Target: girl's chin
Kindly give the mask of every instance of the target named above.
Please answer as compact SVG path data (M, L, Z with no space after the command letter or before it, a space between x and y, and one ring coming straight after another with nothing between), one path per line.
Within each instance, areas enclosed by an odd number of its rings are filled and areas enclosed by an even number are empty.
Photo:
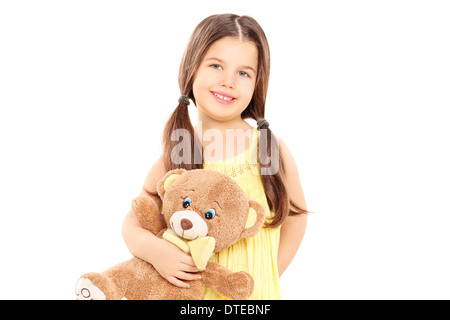
M199 111L199 115L200 115L199 119L209 119L217 121L222 122L230 121L240 117L240 116L242 112L234 112L231 110L224 110L225 108L223 107L221 108L209 108L205 110L200 108Z

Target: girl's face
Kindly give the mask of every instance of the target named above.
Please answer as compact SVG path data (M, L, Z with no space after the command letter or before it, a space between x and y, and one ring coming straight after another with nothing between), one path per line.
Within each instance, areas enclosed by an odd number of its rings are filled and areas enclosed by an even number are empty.
M242 41L234 37L225 37L212 44L197 70L193 85L193 92L199 114L200 120L207 118L222 122L236 120L246 108L252 99L256 81L258 62L258 53L256 45L252 42L246 41Z

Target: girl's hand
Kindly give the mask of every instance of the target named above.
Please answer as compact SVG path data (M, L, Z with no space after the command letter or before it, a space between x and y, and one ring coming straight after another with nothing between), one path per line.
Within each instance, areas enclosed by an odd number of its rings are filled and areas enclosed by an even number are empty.
M151 263L161 276L174 285L180 287L189 288L189 284L183 281L190 280L197 280L201 279L201 270L197 268L191 256L187 254L173 244L163 239L158 239L157 244L153 249Z

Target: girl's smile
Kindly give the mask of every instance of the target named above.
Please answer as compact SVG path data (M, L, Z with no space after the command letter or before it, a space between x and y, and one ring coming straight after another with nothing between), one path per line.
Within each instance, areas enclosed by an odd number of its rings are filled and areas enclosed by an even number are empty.
M211 92L214 96L218 102L225 104L229 104L233 103L236 99L236 98L230 95L223 92L219 92L211 91Z

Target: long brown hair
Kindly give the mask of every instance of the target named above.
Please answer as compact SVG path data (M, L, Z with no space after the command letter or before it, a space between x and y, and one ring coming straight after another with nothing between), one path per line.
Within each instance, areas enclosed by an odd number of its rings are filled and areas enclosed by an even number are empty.
M264 32L256 20L248 16L240 16L233 14L221 14L207 17L195 29L184 52L180 66L178 79L181 94L187 96L195 103L195 98L193 94L193 85L197 69L211 45L219 39L230 36L253 42L258 50L258 67L255 87L252 99L241 115L242 119L251 118L257 121L265 118L265 103L269 82L270 60L270 53L268 43ZM166 124L163 135L164 161L167 169L184 168L188 170L203 168L201 159L202 151L202 144L194 133L194 129L190 120L187 104L181 100ZM278 161L278 170L273 174L261 175L262 180L270 210L275 212L268 227L278 227L288 215L305 214L306 210L293 203L289 198L285 185L285 175L283 159L280 153L278 141L266 124L260 128L265 134L260 134L260 146L258 154L258 162L261 168L268 166L269 161ZM183 150L190 150L189 161L176 164L171 160L171 152L177 147ZM173 138L172 134L180 129L186 130L193 139L187 139L180 142Z

